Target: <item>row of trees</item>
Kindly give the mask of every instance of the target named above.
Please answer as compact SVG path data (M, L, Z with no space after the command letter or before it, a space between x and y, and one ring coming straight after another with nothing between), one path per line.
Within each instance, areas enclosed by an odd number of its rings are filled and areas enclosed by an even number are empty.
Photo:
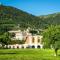
M0 48L4 48L5 45L12 44L22 44L26 42L23 40L12 40L11 37L11 33L7 32L6 32L1 35L0 36L0 45L1 43ZM2 45L2 46L1 47L1 45Z

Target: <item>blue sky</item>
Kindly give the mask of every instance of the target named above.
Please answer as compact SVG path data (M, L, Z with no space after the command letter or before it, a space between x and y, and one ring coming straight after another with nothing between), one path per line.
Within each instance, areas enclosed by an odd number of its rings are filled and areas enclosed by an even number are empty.
M40 15L45 15L54 13L59 12L60 12L60 0L0 0L0 4L1 3L8 6L12 6L27 12L31 14L39 16Z

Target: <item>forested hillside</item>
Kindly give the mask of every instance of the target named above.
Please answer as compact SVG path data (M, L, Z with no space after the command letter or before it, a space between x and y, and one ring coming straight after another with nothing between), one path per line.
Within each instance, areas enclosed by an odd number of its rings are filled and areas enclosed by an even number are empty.
M30 27L31 28L40 29L44 29L48 27L48 26L52 24L53 25L59 25L60 23L60 13L51 14L46 16L40 16L38 17L23 11L14 7L8 6L0 5L0 33L3 32L4 32L14 29L24 29Z
M60 25L60 12L58 13L56 13L43 16L39 16L40 18L40 20L41 18L44 23L43 24L46 29L49 25Z
M35 28L37 28L41 26L39 25L41 20L39 20L41 19L31 14L25 12L16 8L10 6L6 6L0 5L0 31L7 31L13 29L17 29L19 25L20 30L21 29L26 28L28 27Z

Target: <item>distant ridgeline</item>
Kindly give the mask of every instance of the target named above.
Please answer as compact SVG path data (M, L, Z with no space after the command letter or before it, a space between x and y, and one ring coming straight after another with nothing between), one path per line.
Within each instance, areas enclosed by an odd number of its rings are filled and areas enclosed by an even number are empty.
M54 24L52 25L60 24L60 13L48 15L46 16L42 16L38 17L31 14L25 12L21 10L14 7L8 6L0 5L0 33L5 32L10 30L14 30L19 29L23 30L29 27L33 29L44 29L48 27L49 25Z

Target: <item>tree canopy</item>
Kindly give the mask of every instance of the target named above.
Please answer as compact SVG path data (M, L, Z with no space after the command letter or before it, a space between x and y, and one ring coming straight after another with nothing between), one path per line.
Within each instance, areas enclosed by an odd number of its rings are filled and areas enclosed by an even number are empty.
M52 24L49 28L48 26L48 30L47 28L43 33L43 38L45 47L50 47L51 45L55 48L60 48L60 25L58 26L59 25L53 26Z

